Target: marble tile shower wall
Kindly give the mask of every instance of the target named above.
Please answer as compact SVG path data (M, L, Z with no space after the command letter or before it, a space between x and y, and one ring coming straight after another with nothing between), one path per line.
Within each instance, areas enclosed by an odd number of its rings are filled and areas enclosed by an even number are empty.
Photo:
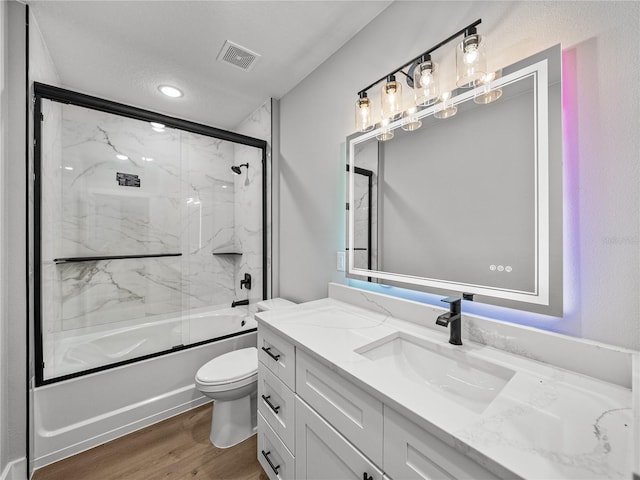
M212 255L213 250L233 247L236 242L234 232L235 200L233 175L230 168L234 161L234 145L229 142L167 128L162 131L153 131L149 123L73 106L44 101L43 146L42 257L44 330L50 333L84 328L88 331L112 327L114 323L144 321L149 318L175 317L191 309L207 306L229 306L234 297L235 258ZM183 253L177 257L90 261L74 263L56 263L53 259L94 256L165 254ZM120 186L116 180L117 172L138 175L140 187Z
M262 300L263 286L263 278L262 211L262 158L260 149L234 144L235 164L249 163L249 170L242 170L242 174L234 177L236 196L235 208L236 230L236 239L238 247L243 253L241 260L236 263L236 279L242 278L246 272L252 275L252 289L248 291L240 289L239 280L235 283L235 294L237 299L249 298L253 309L256 302ZM265 140L267 144L267 155L269 160L271 149L271 100L268 100L239 125L236 131L245 135ZM271 236L271 224L267 218L267 237ZM270 175L267 171L267 192L270 191ZM271 257L267 250L267 268L270 268Z

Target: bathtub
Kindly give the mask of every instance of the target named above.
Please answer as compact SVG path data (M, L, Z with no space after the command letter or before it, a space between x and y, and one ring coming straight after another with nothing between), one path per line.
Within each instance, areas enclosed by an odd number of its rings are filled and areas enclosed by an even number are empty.
M154 328L147 322L135 326L129 325L112 332L93 332L73 338L65 338L57 350L57 369L70 371L79 364L89 368L97 362L117 363L145 354L147 348L154 350L153 342L162 341L150 334L156 327L158 332L174 334L172 339L197 345L188 348L33 389L33 410L34 444L32 468L36 469L211 401L195 388L194 377L197 370L209 360L227 352L257 345L256 323L246 308L225 309L193 312L187 327L180 332L180 320L175 318L153 323ZM223 337L216 341L208 342L212 337Z
M190 312L184 321L179 317L167 318L126 325L114 330L105 330L105 326L101 326L96 329L79 335L75 332L61 332L51 337L53 347L47 349L52 353L49 360L45 362L45 379L59 377L172 349L195 344L256 328L256 322L245 308L220 308L212 307L212 309L201 309Z

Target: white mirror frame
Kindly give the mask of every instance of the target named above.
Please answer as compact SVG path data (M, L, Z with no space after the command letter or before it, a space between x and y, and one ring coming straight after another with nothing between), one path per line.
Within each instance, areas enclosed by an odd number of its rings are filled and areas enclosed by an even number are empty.
M535 153L534 157L536 177L534 190L535 194L535 216L537 220L535 227L535 288L531 291L523 291L441 280L432 278L357 268L354 261L355 209L348 209L347 242L348 275L356 277L373 278L446 290L452 290L538 305L550 305L550 230L549 197L550 190L549 167L548 96L549 96L548 61L544 59L491 82L491 89L496 89L530 77L534 80L534 118ZM348 204L354 206L355 146L379 134L384 129L378 128L351 139L348 143ZM454 105L473 99L475 94L484 87L464 91L450 100ZM435 114L436 104L417 113L416 117L420 119ZM399 119L384 127L385 131L400 128L403 119Z

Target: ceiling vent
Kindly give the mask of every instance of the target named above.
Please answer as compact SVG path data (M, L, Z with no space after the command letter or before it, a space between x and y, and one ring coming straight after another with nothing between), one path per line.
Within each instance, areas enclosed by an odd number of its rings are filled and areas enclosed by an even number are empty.
M260 55L232 42L227 40L223 46L217 58L218 61L229 64L246 71L252 70L260 56Z

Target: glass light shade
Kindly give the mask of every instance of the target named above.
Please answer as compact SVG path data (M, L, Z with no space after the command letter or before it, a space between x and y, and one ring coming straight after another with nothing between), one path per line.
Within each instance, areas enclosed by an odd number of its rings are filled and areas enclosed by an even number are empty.
M402 112L402 87L400 83L395 80L395 76L392 75L387 78L387 82L383 85L381 93L382 117L392 120L400 116Z
M422 126L421 120L416 117L418 111L417 106L413 106L403 112L403 118L401 124L401 128L405 131L414 131L418 129Z
M492 88L491 83L497 78L501 77L501 70L486 74L480 82L478 90L474 96L474 102L477 104L489 104L499 99L502 95L502 89L498 88L496 89Z
M443 92L440 97L440 101L436 104L434 112L434 117L438 119L444 119L449 118L453 116L457 113L457 107L452 103L451 96L451 92Z
M370 99L365 96L360 98L356 101L355 110L355 116L356 128L358 131L365 132L370 131L374 126L372 119L372 112L371 103Z
M485 48L484 41L482 36L474 33L466 36L458 45L456 49L456 58L457 72L456 83L458 87L465 88L475 87L487 73Z
M439 77L437 73L438 67L437 63L427 60L417 66L414 72L414 93L416 105L421 106L428 106L432 105L438 100L439 90Z
M381 122L381 128L382 128L381 132L376 135L376 139L380 141L385 141L390 140L394 137L394 133L388 126L390 122L388 118L384 118Z

